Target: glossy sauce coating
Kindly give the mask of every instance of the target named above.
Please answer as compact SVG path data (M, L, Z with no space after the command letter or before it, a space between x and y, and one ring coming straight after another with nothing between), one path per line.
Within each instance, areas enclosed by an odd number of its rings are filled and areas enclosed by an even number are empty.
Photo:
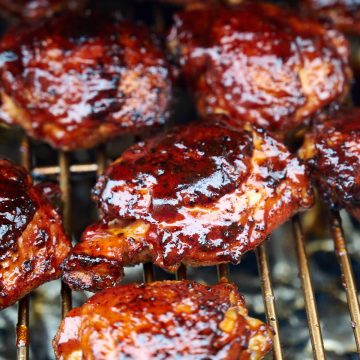
M182 217L178 212L184 206L206 205L215 201L224 195L235 190L248 176L253 146L251 134L247 132L235 133L223 127L202 125L183 127L181 134L174 132L147 141L134 146L124 153L119 162L114 164L107 170L105 175L98 183L94 192L95 198L101 205L101 209L105 218L110 220L119 217L126 219L138 218L140 214L151 222L158 221L165 221L171 223Z
M0 0L0 11L5 13L10 14L25 20L30 21L36 21L40 19L50 17L59 12L68 10L73 11L81 9L84 4L87 0Z
M19 124L33 137L48 142L54 147L69 150L80 148L88 148L125 133L130 133L164 123L170 98L171 86L164 56L156 40L146 27L119 20L101 14L90 16L66 15L49 20L41 25L25 26L9 30L0 43L0 80L2 97L1 118L11 124Z
M327 28L311 18L301 18L275 5L249 2L232 8L222 7L212 7L179 12L174 19L174 24L168 36L168 46L180 68L180 74L194 94L199 113L204 117L224 118L233 126L241 126L246 122L253 123L280 134L307 124L318 111L342 102L348 93L351 75L348 64L348 43L342 35L333 29Z
M57 359L65 360L76 359L92 360L119 359L158 360L173 359L217 359L230 360L261 359L270 350L272 342L272 333L268 326L258 320L248 317L243 298L239 295L235 286L231 284L223 284L208 286L188 281L164 281L140 285L132 284L108 289L93 296L81 307L72 310L62 322L53 343Z
M316 16L322 20L333 23L338 29L349 34L360 35L360 0L303 0L301 3L304 9L309 13Z
M48 202L38 188L32 185L31 180L24 168L13 165L8 160L0 160L0 310L13 304L33 289L45 282L56 278L60 276L59 265L68 254L70 249L70 242L63 230L60 217Z
M0 192L1 196L0 205L0 254L3 255L7 250L16 248L16 240L22 233L32 219L37 209L37 204L32 200L28 190L30 186L31 181L25 170L20 167L12 166L8 163L0 159Z
M262 132L254 130L235 131L215 123L209 124L204 122L188 125L134 146L125 152L122 157L110 165L95 187L95 198L102 213L102 221L86 229L80 242L62 265L63 279L76 289L96 290L116 284L121 280L123 266L149 261L173 272L183 263L193 266L204 266L227 262L239 263L242 254L257 247L272 230L288 219L293 213L312 205L312 195L305 167L281 144Z
M360 220L360 109L346 109L334 114L332 117L315 125L312 132L308 134L304 146L301 150L300 155L307 160L318 186L318 188L324 199L330 203L335 208L345 208L356 217Z

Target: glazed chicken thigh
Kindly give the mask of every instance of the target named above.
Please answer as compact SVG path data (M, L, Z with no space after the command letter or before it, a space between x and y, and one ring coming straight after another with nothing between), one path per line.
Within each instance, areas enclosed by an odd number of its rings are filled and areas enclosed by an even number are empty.
M26 26L10 30L0 42L0 81L2 105L0 116L7 123L20 125L33 137L47 142L57 148L68 150L92 147L109 139L126 133L140 131L162 123L166 120L171 88L168 71L164 56L155 39L146 27L104 16L83 16L67 15L52 19L40 25Z
M360 221L360 109L348 109L337 113L330 118L315 125L312 132L307 135L304 146L299 153L308 163L319 190L324 199L335 209L344 208Z
M189 281L164 281L138 285L134 284L107 289L93 296L82 307L73 309L62 322L53 343L57 359L63 360L78 359L135 359L139 360L150 359L194 359L252 360L261 359L271 349L272 335L270 328L260 321L249 317L243 299L233 284L219 284L212 287Z
M260 244L272 230L288 219L292 214L312 204L312 196L305 168L284 146L262 131L253 129L239 131L231 130L219 124L210 124L203 122L185 126L133 146L108 168L97 184L94 193L102 214L100 223L89 226L85 231L80 242L62 265L64 280L74 289L97 290L120 282L124 266L149 261L170 271L175 271L182 263L192 266L212 265L226 262L239 263L242 254Z
M307 12L316 16L320 19L326 21L333 23L338 29L346 33L360 35L360 0L302 0L301 3L303 7Z
M180 77L187 83L195 98L198 111L203 118L222 118L234 126L242 126L244 122L253 123L280 135L306 125L318 111L328 107L335 107L344 100L348 93L351 74L348 63L349 48L346 39L337 31L309 18L302 18L272 4L248 2L232 8L224 7L209 7L205 9L185 10L175 15L174 24L168 36L168 45L180 70Z
M45 282L56 278L60 276L59 264L67 255L70 249L70 242L63 230L60 217L41 192L41 187L32 186L30 177L22 167L16 166L5 160L0 160L0 310L16 302L32 290Z

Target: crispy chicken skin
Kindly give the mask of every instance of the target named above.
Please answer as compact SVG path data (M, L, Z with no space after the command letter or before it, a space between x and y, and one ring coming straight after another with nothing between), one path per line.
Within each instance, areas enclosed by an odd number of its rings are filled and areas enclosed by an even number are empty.
M294 14L271 4L249 2L232 8L216 7L179 12L174 19L174 24L168 36L168 46L180 68L180 77L185 80L194 94L198 111L202 117L222 117L235 126L247 121L282 135L286 132L306 125L317 112L327 107L333 107L342 102L348 93L351 74L348 64L349 46L343 35L309 18L301 18Z
M30 177L22 167L16 166L5 160L0 160L0 310L16 302L32 290L45 282L60 277L59 265L68 254L70 249L70 242L63 230L60 217L42 193L40 188L32 185Z
M8 123L21 125L30 136L49 142L53 147L69 150L91 147L121 134L138 131L163 123L167 115L171 86L166 62L156 40L145 27L105 16L83 16L67 15L50 20L42 25L30 26L10 30L0 42L0 78L2 103L1 116Z
M53 16L55 14L61 11L76 11L82 8L86 1L87 0L0 0L0 12L12 15L27 21L37 21L37 20Z
M73 309L62 322L53 342L57 359L66 360L85 359L83 360L128 359L148 360L153 359L195 359L218 359L229 360L262 359L272 346L272 333L269 327L260 321L249 317L244 300L233 284L224 283L213 286L207 286L191 281L164 281L147 284L131 284L104 290L90 298L82 307Z
M81 241L62 265L64 280L74 289L96 290L120 283L124 266L150 261L170 271L175 271L182 263L192 266L204 266L227 262L238 263L242 254L263 242L269 233L296 212L311 205L313 200L305 168L284 146L260 130L240 131L231 130L219 124L203 122L184 126L136 145L127 150L122 157L109 166L104 175L97 183L94 194L102 213L101 221L87 228L83 234Z
M305 11L321 19L332 23L340 30L349 34L360 35L360 0L302 0L301 3Z
M304 147L300 151L300 156L305 159L308 163L319 190L324 199L334 208L344 208L360 221L360 109L347 109L337 113L333 117L315 125L312 132L306 135Z

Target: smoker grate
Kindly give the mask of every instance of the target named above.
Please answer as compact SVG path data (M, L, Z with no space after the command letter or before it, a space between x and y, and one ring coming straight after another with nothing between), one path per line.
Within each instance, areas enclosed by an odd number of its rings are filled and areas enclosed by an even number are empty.
M70 217L71 213L71 196L70 179L73 173L102 173L106 165L106 154L104 146L97 149L97 163L76 165L69 165L69 155L64 152L59 152L58 159L58 166L30 168L31 162L29 140L25 137L21 144L22 158L22 164L31 171L34 176L54 175L58 176L63 195L63 207L64 225L67 231L71 233ZM299 274L303 291L309 331L314 359L325 359L323 340L312 283L306 250L306 240L299 216L295 216L292 220ZM344 235L341 225L341 219L338 212L332 212L331 221L331 228L335 249L341 272L342 279L346 293L349 311L358 353L360 354L360 312L356 286ZM267 320L275 331L273 353L274 359L283 359L280 331L276 311L276 301L271 281L266 244L262 244L256 251L260 281ZM19 302L18 311L17 338L18 359L25 360L29 358L29 340L30 336L29 321L29 314L30 310L29 297L26 297ZM62 283L61 294L62 317L71 309L71 291L66 285ZM150 282L155 280L154 270L152 264L147 263L143 265L144 281ZM217 267L218 281L228 281L229 275L229 267L224 264ZM176 279L185 279L187 275L186 266L181 266L176 274Z

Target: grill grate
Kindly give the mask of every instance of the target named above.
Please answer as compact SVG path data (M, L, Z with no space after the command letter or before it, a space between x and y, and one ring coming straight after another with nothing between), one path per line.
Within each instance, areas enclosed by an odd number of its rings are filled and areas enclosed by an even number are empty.
M275 332L274 338L273 349L274 358L281 360L283 359L283 354L280 340L280 336L279 327L275 305L275 298L271 282L269 266L267 252L265 245L260 245L256 250L257 259L258 263L258 267L261 285L263 297L266 316L268 322L273 328Z
M352 325L358 353L360 353L360 312L356 286L354 280L354 276L347 248L346 242L341 225L341 219L338 212L332 212L331 227L335 248L335 250L338 260L340 266L343 279L343 283L347 298Z
M306 252L305 245L305 240L299 217L295 216L293 219L293 230L295 238L296 250L300 277L304 295L305 305L309 328L314 357L316 359L325 359L325 355L322 335L314 294Z
M314 294L306 250L306 240L299 216L295 216L292 220L299 273L303 291L309 331L314 359L325 359L325 353L322 334ZM71 233L70 217L71 213L71 197L70 178L73 173L94 173L101 174L106 166L106 154L104 146L97 149L97 163L76 165L69 165L69 155L64 152L59 152L58 161L58 166L44 167L36 167L32 169L33 176L58 175L60 184L63 194L63 207L64 225L67 231ZM332 235L344 285L358 353L360 354L360 312L356 286L344 235L341 225L341 219L338 212L332 212L331 221L331 227ZM274 359L284 359L281 342L279 325L276 310L276 303L271 280L266 244L262 244L256 251L260 281L267 320L275 330L273 353ZM19 302L18 311L17 338L18 359L25 360L29 359L29 338L30 334L29 323L29 315L30 309L29 296ZM71 309L71 292L66 284L62 284L61 291L62 317ZM28 139L24 138L21 145L22 157L22 164L31 171L31 153ZM150 282L155 280L154 270L152 264L146 262L143 266L144 282ZM218 281L229 281L229 269L227 265L223 264L217 267ZM185 266L181 266L176 274L176 279L185 279L187 275L187 270Z
M18 322L16 328L16 337L17 335L16 343L18 351L18 359L24 360L29 358L29 309L30 305L29 296L27 296L19 301L18 306ZM20 148L21 156L21 163L28 171L31 170L31 161L30 144L28 139L25 135L21 142Z

